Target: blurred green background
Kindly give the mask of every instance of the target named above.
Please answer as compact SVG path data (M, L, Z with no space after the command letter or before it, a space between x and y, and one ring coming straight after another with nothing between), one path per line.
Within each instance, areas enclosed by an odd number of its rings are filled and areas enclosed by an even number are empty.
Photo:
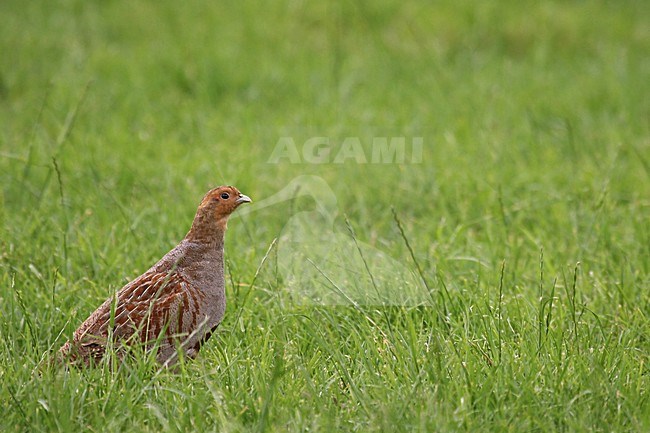
M574 425L559 408L579 392L592 363L573 374L576 389L557 382L540 400L504 400L464 413L457 404L467 374L488 395L501 389L482 366L468 372L454 342L463 341L470 356L486 335L463 320L438 332L452 366L440 366L423 395L407 387L420 371L394 369L396 392L363 398L353 393L351 407L321 401L294 379L280 378L287 401L266 407L264 387L276 360L270 347L295 333L274 334L270 325L293 310L273 297L282 284L271 268L262 266L257 284L249 294L240 292L242 282L249 283L270 244L297 209L308 209L314 203L302 198L266 208L231 223L227 246L230 306L218 350L209 351L196 369L227 363L224 354L262 359L247 388L220 390L232 399L221 415L240 427L377 429L391 426L492 431L559 431L639 428L646 424L650 248L650 4L646 1L353 1L311 2L33 1L0 1L0 247L1 381L10 381L2 404L9 430L63 428L55 409L40 413L36 403L18 403L30 395L49 395L65 385L42 385L30 372L48 350L57 347L105 296L145 269L184 236L201 195L215 184L233 184L256 201L269 197L302 174L321 176L337 195L337 230L346 233L345 215L360 239L415 269L417 261L436 293L445 291L458 315L492 304L503 261L506 292L512 333L536 332L540 292L556 299L558 345L602 348L615 354L601 363L636 378L616 388L610 377L573 413ZM329 137L334 156L346 137L358 137L367 155L372 155L372 137L406 137L423 137L423 161L385 164L268 162L280 137L292 137L300 150L309 137ZM322 313L347 336L358 331L358 344L373 346L371 334L352 312ZM415 359L429 359L421 343L436 332L423 325L403 350ZM86 428L118 413L70 398L70 408L82 407L89 413ZM577 306L593 313L580 337L564 341L578 327L564 321ZM401 415L381 409L416 393L421 404ZM358 377L360 387L392 387L363 367ZM499 411L493 418L487 414L502 403L522 415L521 424ZM340 367L363 349L341 344ZM626 396L623 412L607 411L617 390ZM189 428L204 407L177 419L177 428ZM414 252L412 259L390 210L395 209ZM140 429L157 428L149 414L132 421ZM174 402L160 396L165 420ZM249 329L267 329L264 345ZM579 261L578 287L570 285L573 271ZM207 416L205 429L222 424ZM552 408L547 417L536 417L547 406ZM311 341L300 326L292 331ZM127 428L125 422L111 424L110 429ZM140 401L132 398L130 408L136 412ZM372 362L391 364L379 354ZM252 400L241 404L239 391ZM319 419L317 407L328 408Z

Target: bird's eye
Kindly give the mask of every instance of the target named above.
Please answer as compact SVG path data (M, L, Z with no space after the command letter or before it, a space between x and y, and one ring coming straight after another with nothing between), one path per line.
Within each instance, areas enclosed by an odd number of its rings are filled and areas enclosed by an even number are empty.
M226 200L230 197L229 194L224 192L225 193L222 193L220 197L225 200Z

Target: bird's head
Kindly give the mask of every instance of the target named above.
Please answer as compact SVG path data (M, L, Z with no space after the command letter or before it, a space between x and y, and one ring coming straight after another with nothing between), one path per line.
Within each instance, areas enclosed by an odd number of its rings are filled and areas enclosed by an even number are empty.
M199 207L212 215L217 221L227 217L239 206L244 203L250 203L251 199L247 196L241 193L236 187L230 186L220 186L209 191L204 197Z
M235 186L220 186L209 191L203 198L198 208L190 233L196 236L204 237L206 234L209 238L215 228L222 233L225 231L228 218L241 204L251 202L251 198L241 193Z

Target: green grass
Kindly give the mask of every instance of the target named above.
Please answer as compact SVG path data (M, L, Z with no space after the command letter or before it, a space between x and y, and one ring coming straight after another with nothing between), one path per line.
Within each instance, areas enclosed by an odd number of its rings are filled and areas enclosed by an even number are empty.
M650 7L647 1L353 2L275 2L262 9L252 2L1 1L0 12L0 431L291 431L650 432ZM282 202L231 221L226 244L228 308L225 321L195 362L183 364L178 372L156 372L146 359L112 369L57 371L42 365L89 313L122 284L143 271L185 235L200 197L211 186L231 183L258 202L273 195L300 175L318 175L336 196L335 232L349 237L346 217L358 242L386 253L427 282L433 301L426 306L318 305L293 302L277 264L279 242L269 249L293 214L314 208L306 197ZM331 137L335 153L345 137L360 137L366 153L372 136L424 137L422 164L268 163L276 142L287 135L299 144L313 136Z

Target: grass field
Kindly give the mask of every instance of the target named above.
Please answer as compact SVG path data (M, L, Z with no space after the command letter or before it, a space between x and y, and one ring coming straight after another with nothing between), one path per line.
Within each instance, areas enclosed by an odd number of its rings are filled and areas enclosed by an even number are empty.
M75 431L291 431L650 432L650 3L643 1L350 2L273 2L261 8L252 2L1 1L0 14L0 432ZM64 371L48 368L46 361L90 312L127 281L141 273L185 235L201 196L212 186L231 183L260 203L304 178L316 181L313 196L284 197L231 220L226 244L228 308L224 322L195 362L182 364L177 372L157 371L146 358L112 368ZM423 305L298 302L288 288L292 274L278 265L287 254L288 221L308 221L323 202L331 213L311 226L347 248L333 263L340 266L360 251L378 251L415 277L430 298ZM408 157L372 164L373 137L404 137ZM331 156L312 161L304 144L312 137L327 137ZM292 139L300 158L271 158L283 137ZM381 259L348 283L362 286L382 272ZM304 286L335 290L308 271ZM423 146L420 160L408 156L419 136ZM351 149L344 142L349 136L358 140Z

